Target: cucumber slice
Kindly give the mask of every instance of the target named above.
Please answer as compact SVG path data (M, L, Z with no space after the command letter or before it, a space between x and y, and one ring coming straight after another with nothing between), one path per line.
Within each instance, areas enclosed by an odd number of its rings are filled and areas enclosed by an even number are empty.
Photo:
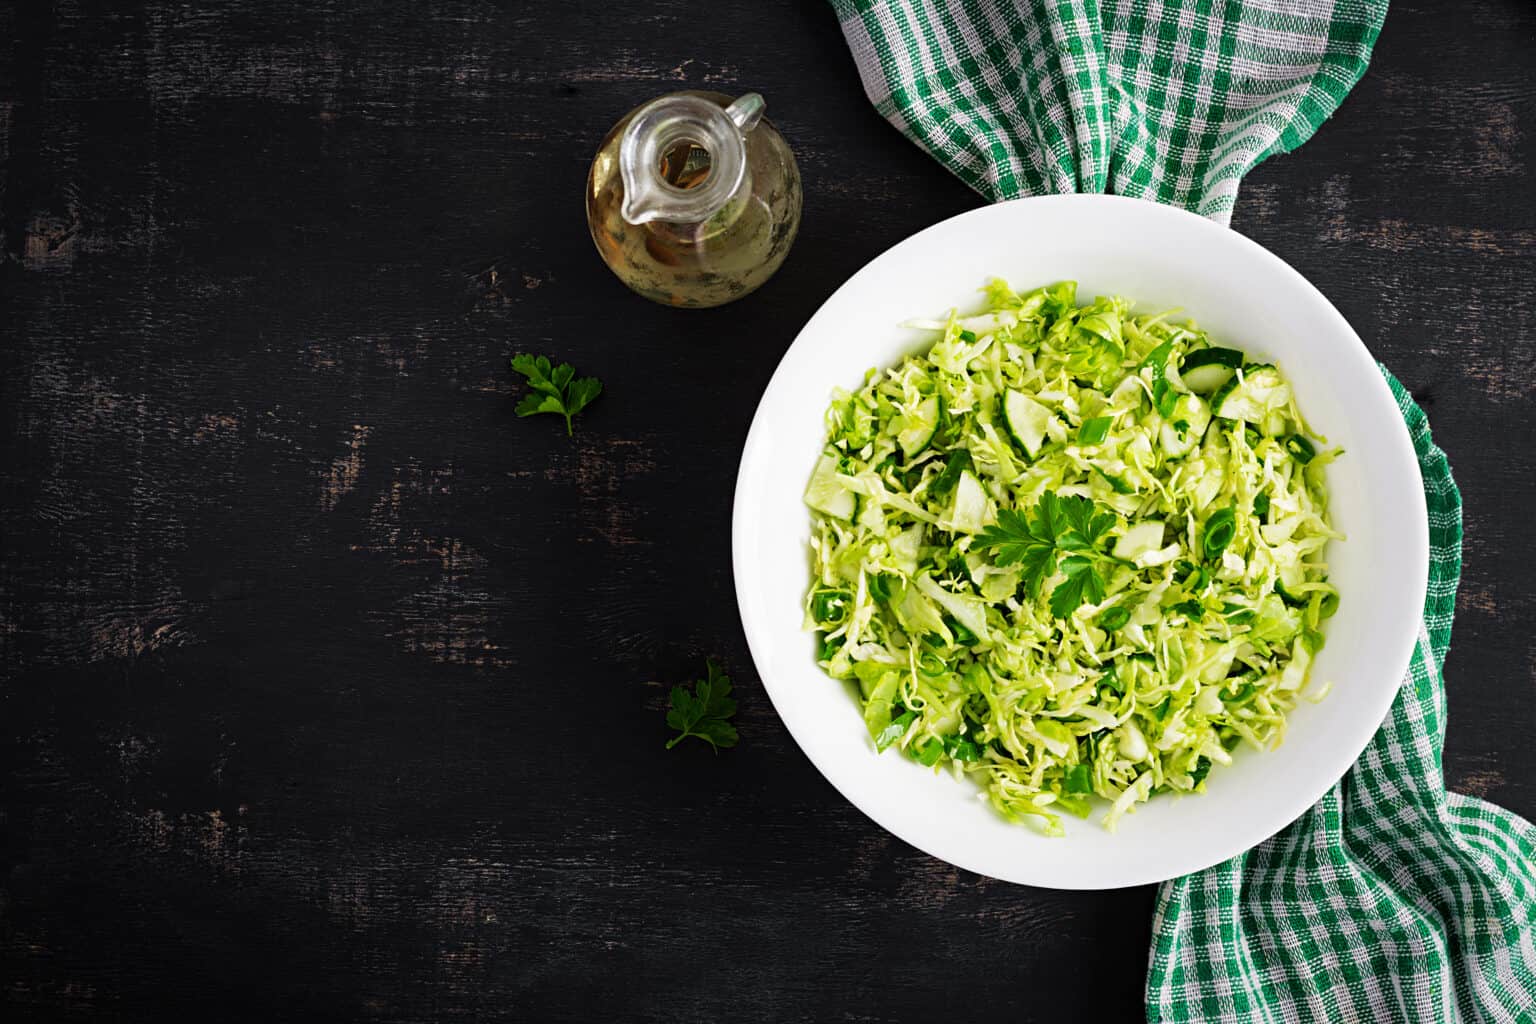
M1299 563L1292 562L1281 567L1275 585L1275 590L1286 604L1293 607L1300 607L1307 605L1307 598L1299 592L1298 588L1305 582L1305 571Z
M915 574L920 557L924 531L923 525L919 523L908 528L888 541L888 546L897 568L907 575Z
M846 478L838 473L838 459L830 454L823 454L817 462L804 495L804 502L814 510L845 520L851 520L857 509L858 502L855 493L847 488L843 482Z
M977 477L970 472L962 472L956 486L954 498L948 516L950 524L958 531L968 533L978 533L984 528L988 513L988 497Z
M897 611L898 618L909 632L919 634L930 632L940 634L947 643L954 639L937 608L915 588L908 586L901 604Z
M1279 412L1290 402L1291 391L1274 366L1260 364L1239 371L1211 400L1211 406L1217 416L1258 424L1265 424L1272 414Z
M1161 426L1159 432L1160 445L1168 458L1183 457L1201 441L1211 420L1210 408L1205 401L1196 395L1189 394L1179 396L1168 419Z
M933 395L920 402L916 410L906 418L906 425L896 437L905 457L909 460L926 449L932 441L937 431L943 411L943 404L941 396Z
M1180 371L1187 381L1187 375L1190 370L1201 367L1214 365L1236 370L1243 365L1245 357L1243 352L1233 349L1213 346L1189 352L1180 362Z
M990 632L986 623L985 606L979 598L963 596L945 591L929 576L919 576L914 582L919 590L969 631L982 643L990 642Z
M1189 390L1197 394L1211 394L1217 392L1233 378L1237 369L1243 365L1244 355L1241 351L1223 347L1211 347L1191 352L1182 359L1180 366L1180 377Z
M1181 371L1181 377L1186 386L1195 394L1210 394L1215 392L1232 379L1235 373L1235 368L1216 364L1208 364L1191 368Z
M1022 393L1014 390L1009 390L1004 394L1003 409L1005 424L1014 441L1032 458L1038 455L1052 417L1049 409Z
M855 494L857 505L855 520L859 526L869 529L877 534L884 534L887 519L882 505L866 495Z

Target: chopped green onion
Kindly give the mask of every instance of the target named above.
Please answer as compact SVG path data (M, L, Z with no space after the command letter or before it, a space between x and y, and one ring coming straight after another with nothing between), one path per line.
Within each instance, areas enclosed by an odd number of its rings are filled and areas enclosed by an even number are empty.
M851 595L842 590L822 590L813 595L811 607L812 615L818 622L835 624L841 622L846 616Z
M1231 506L1217 511L1206 521L1202 549L1207 560L1212 561L1219 559L1233 539L1236 530L1235 513Z
M914 711L906 711L898 717L892 720L875 738L875 743L877 750L883 751L896 742L900 740L917 716Z
M1316 448L1308 438L1298 434L1293 434L1286 437L1282 446L1300 463L1304 465L1311 462L1316 456Z
M1094 417L1084 421L1079 429L1078 440L1081 445L1096 445L1102 443L1107 436L1112 422L1112 417Z
M1067 793L1078 794L1092 793L1091 772L1089 766L1085 764L1077 764L1067 769L1064 779L1064 788Z
M921 742L913 745L910 752L914 759L926 766L933 766L946 753L944 741L936 737L927 737Z
M1105 610L1099 617L1099 625L1106 630L1117 630L1123 627L1129 622L1131 615L1129 609L1123 606L1117 606Z

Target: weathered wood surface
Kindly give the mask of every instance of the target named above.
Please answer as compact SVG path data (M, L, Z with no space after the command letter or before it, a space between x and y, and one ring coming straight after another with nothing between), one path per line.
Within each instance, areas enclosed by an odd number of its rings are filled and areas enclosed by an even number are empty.
M757 396L796 329L843 278L897 239L979 201L869 109L829 9L822 4L341 4L330 0L128 5L20 2L0 12L0 517L0 995L7 1019L194 1019L863 1020L1134 1020L1139 1014L1153 890L1067 895L999 884L948 868L891 838L839 798L793 746L755 681L736 616L726 538L736 460ZM1467 499L1466 573L1450 656L1450 784L1536 817L1536 533L1530 525L1536 428L1536 10L1522 0L1394 5L1372 71L1318 139L1259 168L1244 187L1234 223L1316 280L1428 409ZM579 189L592 148L611 122L638 100L685 85L763 91L806 176L805 225L792 258L771 285L732 308L680 315L634 299L604 270L585 235ZM742 747L716 759L703 749L662 750L664 684L691 676L705 651L723 655L740 681ZM609 385L570 441L552 418L517 421L506 356L526 347L571 359Z

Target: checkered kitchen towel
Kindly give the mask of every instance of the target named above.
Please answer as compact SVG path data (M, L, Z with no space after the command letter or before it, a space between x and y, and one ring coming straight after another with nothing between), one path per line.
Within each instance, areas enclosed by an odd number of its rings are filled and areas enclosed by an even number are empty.
M1441 763L1447 711L1441 667L1449 642L1460 567L1461 502L1444 453L1433 444L1425 415L1398 381L1386 374L1418 454L1429 514L1431 561L1424 617L1411 666L1388 717L1353 768L1316 806L1277 836L1217 867L1165 883L1159 893L1147 994L1149 1020L1300 1024L1304 1022L1489 1022L1536 1022L1536 827L1484 801L1445 791Z
M1386 375L1416 446L1430 513L1431 566L1424 618L1412 666L1385 723L1354 767L1319 804L1280 834L1226 863L1164 884L1159 894L1147 991L1148 1020L1266 1024L1536 1021L1536 827L1504 809L1444 790L1441 761L1445 724L1443 665L1460 571L1461 503L1445 455L1433 444L1424 414L1391 374ZM1385 0L1014 0L832 0L870 98L888 120L984 195L997 200L1038 193L1106 191L1159 200L1227 222L1242 174L1266 156L1297 147L1331 113L1363 72L1385 13Z
M1332 113L1363 72L1385 14L1385 0L841 0L832 1L869 97L884 117L972 187L993 201L1047 193L1108 192L1166 202L1227 223L1244 173L1271 154L1295 149Z

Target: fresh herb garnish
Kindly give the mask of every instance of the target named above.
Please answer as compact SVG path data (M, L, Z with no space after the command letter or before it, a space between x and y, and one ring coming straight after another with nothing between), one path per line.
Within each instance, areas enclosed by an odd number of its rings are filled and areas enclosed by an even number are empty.
M1105 583L1092 559L1081 555L1071 555L1062 559L1059 568L1068 578L1052 590L1050 601L1051 613L1058 618L1067 618L1074 609L1085 603L1093 603L1103 600L1105 596Z
M731 696L732 686L729 678L713 659L706 659L707 677L694 683L694 692L690 693L684 686L673 686L670 695L670 709L666 715L667 724L680 733L665 744L669 750L683 739L692 736L709 743L715 750L736 745L738 736L735 726L728 719L736 712L736 702Z
M1064 618L1083 603L1103 600L1106 586L1094 559L1102 557L1096 549L1116 523L1114 514L1100 511L1091 499L1076 495L1063 498L1046 491L1029 514L1009 509L999 510L996 523L977 535L973 548L994 548L998 566L1020 564L1027 591L1032 598L1038 597L1042 583L1058 569L1068 578L1053 589L1050 601L1053 616Z
M511 369L526 377L533 390L518 403L515 411L520 418L540 413L552 413L562 415L565 419L568 436L572 434L572 418L602 392L602 382L592 377L576 378L574 369L568 362L553 366L547 357L523 353L516 355L511 359Z

